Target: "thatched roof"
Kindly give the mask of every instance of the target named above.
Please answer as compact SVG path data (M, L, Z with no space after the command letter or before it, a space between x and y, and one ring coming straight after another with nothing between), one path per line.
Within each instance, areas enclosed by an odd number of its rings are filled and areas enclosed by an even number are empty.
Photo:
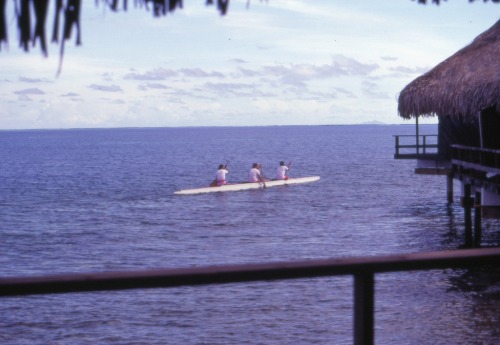
M470 119L476 117L482 109L494 107L500 112L500 19L489 29L480 35L470 44L439 64L431 70L413 81L402 90L399 96L398 112L400 116L407 119L418 116L433 116L438 115Z

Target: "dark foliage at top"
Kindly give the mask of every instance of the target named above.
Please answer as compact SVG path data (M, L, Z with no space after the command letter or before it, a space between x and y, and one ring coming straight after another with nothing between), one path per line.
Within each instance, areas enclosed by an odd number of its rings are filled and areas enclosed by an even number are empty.
M38 42L44 56L48 55L46 32L47 13L49 5L54 6L54 16L52 22L52 43L60 43L60 56L62 57L64 50L64 42L71 38L72 32L76 30L76 44L81 45L80 20L81 0L14 0L14 15L17 21L17 26L19 33L19 46L28 53L30 46L35 46ZM134 0L134 6L142 8L152 12L155 17L164 16L177 9L183 9L183 0ZM7 0L0 0L0 50L8 41L5 11ZM127 11L129 0L95 0L96 5L103 4L114 11L122 10ZM229 5L229 0L204 0L207 5L215 5L221 16L227 13ZM430 2L439 5L442 0L415 0L422 5ZM492 2L499 4L500 0L491 0ZM248 5L251 0L246 0ZM310 6L315 6L312 1ZM468 0L473 3L476 0Z

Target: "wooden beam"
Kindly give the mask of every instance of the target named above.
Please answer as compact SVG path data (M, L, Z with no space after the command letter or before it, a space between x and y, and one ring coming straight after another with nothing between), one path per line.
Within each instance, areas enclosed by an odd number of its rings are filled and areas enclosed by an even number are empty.
M464 240L464 244L466 248L470 248L473 246L472 223L472 218L471 213L473 204L473 200L470 196L471 192L471 185L467 183L468 184L464 184L464 194L463 199L464 215L465 229L464 234L465 238Z
M448 175L451 173L451 169L445 168L415 168L415 174L426 175Z
M475 248L479 248L481 246L482 230L481 220L482 216L481 201L481 192L477 192L475 193L474 204L474 242L473 244Z

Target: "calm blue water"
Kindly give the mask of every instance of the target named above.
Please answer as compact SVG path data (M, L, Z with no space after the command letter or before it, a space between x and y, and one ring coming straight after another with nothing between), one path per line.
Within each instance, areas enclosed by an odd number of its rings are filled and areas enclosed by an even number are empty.
M116 129L84 130L0 131L0 276L36 275L75 272L161 268L406 253L459 248L463 242L463 213L456 194L454 206L446 203L446 178L414 175L415 161L394 160L394 134L414 134L414 126L294 126L290 127ZM218 286L6 298L0 299L0 344L352 344L352 278L342 277L267 283L249 283ZM478 269L389 274L376 276L376 344L496 344L500 335L500 275L497 269ZM248 191L174 197L173 191L209 185L220 163L229 162L230 182L245 180L252 162L263 162L264 174L272 176L279 160L292 161L291 176L321 175L321 181L308 184ZM499 221L483 219L483 245L500 245ZM422 126L420 134L435 133L435 126Z

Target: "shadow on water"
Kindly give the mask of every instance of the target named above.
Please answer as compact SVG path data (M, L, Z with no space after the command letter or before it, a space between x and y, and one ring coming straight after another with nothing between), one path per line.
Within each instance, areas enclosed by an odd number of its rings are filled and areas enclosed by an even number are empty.
M480 267L461 270L453 270L449 278L451 285L448 291L456 291L469 293L473 293L475 297L479 298L486 297L489 299L494 299L500 302L500 267L494 266L490 266L486 267Z
M443 237L441 242L444 247L447 247L460 241L461 235L461 231L463 231L463 226L459 219L458 221L456 215L457 209L456 205L446 203L446 216L448 220L447 225L444 229L448 230L444 232Z
M467 322L471 324L470 329L478 333L484 339L500 339L500 315L498 312L500 309L500 267L494 266L487 266L456 270L447 270L449 283L448 293L457 294L461 294L466 297L464 300L465 307L463 311L463 317ZM493 344L496 342L477 342L482 344L484 343Z

